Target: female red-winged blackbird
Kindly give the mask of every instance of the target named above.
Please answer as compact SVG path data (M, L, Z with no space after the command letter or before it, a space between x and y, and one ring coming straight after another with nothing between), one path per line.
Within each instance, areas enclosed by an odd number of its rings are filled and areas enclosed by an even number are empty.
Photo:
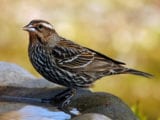
M23 29L29 32L29 49L28 47L29 57L31 62L35 69L45 78L50 81L67 87L73 90L79 87L88 87L96 80L105 76L119 74L126 74L126 73L138 75L146 77L151 77L152 75L147 73L128 68L124 67L125 64L121 62L115 60L95 51L77 44L58 35L57 33L51 24L46 21L42 20L32 20L29 24L24 27Z

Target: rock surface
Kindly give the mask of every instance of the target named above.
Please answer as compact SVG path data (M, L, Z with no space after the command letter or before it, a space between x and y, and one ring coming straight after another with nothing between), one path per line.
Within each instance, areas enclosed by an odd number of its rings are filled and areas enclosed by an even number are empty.
M115 119L108 118L108 117L101 114L93 113L87 113L89 114L84 114L80 116L74 118L71 120L113 120Z
M56 107L56 103L50 104L40 103L41 98L48 98L53 97L58 93L64 90L64 88L60 87L58 87L54 84L43 79L37 79L32 75L28 72L22 68L14 64L4 62L0 62L0 84L1 82L0 91L0 120L55 120L53 119L60 120L67 120L71 118L71 116L61 111L59 111L54 107ZM77 95L73 98L71 103L68 107L68 109L73 108L77 108L81 115L80 115L76 117L72 118L72 120L137 120L137 119L133 113L127 105L121 100L117 97L111 94L107 93L98 93L100 92L93 93L88 90L78 90L78 91ZM19 99L19 97L30 98L35 99L33 100L29 99L25 100ZM7 96L17 97L15 98L4 98L5 94ZM18 118L16 119L10 119L12 118ZM38 106L40 107L35 107Z
M137 119L131 110L122 100L117 97L113 95L108 93L99 92L96 92L92 93L85 93L76 95L72 101L71 106L76 106L76 107L80 112L84 114L87 113L97 113L102 114L114 120L135 120Z
M36 88L49 87L53 87L58 86L46 80L42 79L38 79L33 75L21 67L15 64L11 63L4 62L0 62L0 84L1 82L0 86L14 86L19 87ZM40 81L37 81L38 80Z
M58 111L56 112L50 111L44 108L39 107L35 106L26 106L21 109L16 111L14 111L9 112L2 114L0 114L0 120L66 120L71 118L70 115L67 114L63 112Z

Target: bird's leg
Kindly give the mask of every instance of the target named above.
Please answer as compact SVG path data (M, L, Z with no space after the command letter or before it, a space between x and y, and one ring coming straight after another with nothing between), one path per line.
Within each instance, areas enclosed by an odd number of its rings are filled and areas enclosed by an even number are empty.
M58 108L66 112L68 112L67 108L70 103L72 98L76 93L76 89L68 89L63 92L55 96L55 98L54 98L56 103L60 103L58 106Z
M68 98L70 96L74 95L76 93L76 89L72 88L69 88L61 92L54 97L54 99L58 100L62 100Z
M64 111L66 111L66 107L70 104L71 100L71 99L76 93L76 89L74 88L68 88L68 89L63 91L55 96L55 97L48 99L42 99L42 103L48 103L56 105L55 104L57 105L58 103L58 108Z

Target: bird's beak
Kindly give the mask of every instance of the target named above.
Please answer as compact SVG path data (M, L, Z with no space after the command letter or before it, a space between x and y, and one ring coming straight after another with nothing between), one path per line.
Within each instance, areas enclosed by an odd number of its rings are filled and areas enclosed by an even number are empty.
M25 31L34 32L36 29L31 25L27 25L23 27L24 32Z

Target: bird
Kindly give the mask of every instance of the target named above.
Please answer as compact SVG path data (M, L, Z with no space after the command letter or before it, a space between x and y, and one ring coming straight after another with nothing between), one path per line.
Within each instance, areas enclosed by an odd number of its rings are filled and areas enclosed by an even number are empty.
M89 48L85 47L65 38L62 37L57 33L52 24L51 24L47 21L38 19L34 19L25 26L24 25L23 30L27 31L29 34L29 39L28 52L29 58L34 68L46 79L54 83L64 86L68 88L67 90L57 95L57 97L61 96L61 97L66 99L62 102L61 108L62 108L67 104L69 103L71 98L73 97L76 92L77 89L82 88L87 88L91 86L95 81L103 77L112 75L123 74L132 74L141 76L149 78L153 76L152 75L148 73L133 69L125 66L125 63L115 60L101 53Z

